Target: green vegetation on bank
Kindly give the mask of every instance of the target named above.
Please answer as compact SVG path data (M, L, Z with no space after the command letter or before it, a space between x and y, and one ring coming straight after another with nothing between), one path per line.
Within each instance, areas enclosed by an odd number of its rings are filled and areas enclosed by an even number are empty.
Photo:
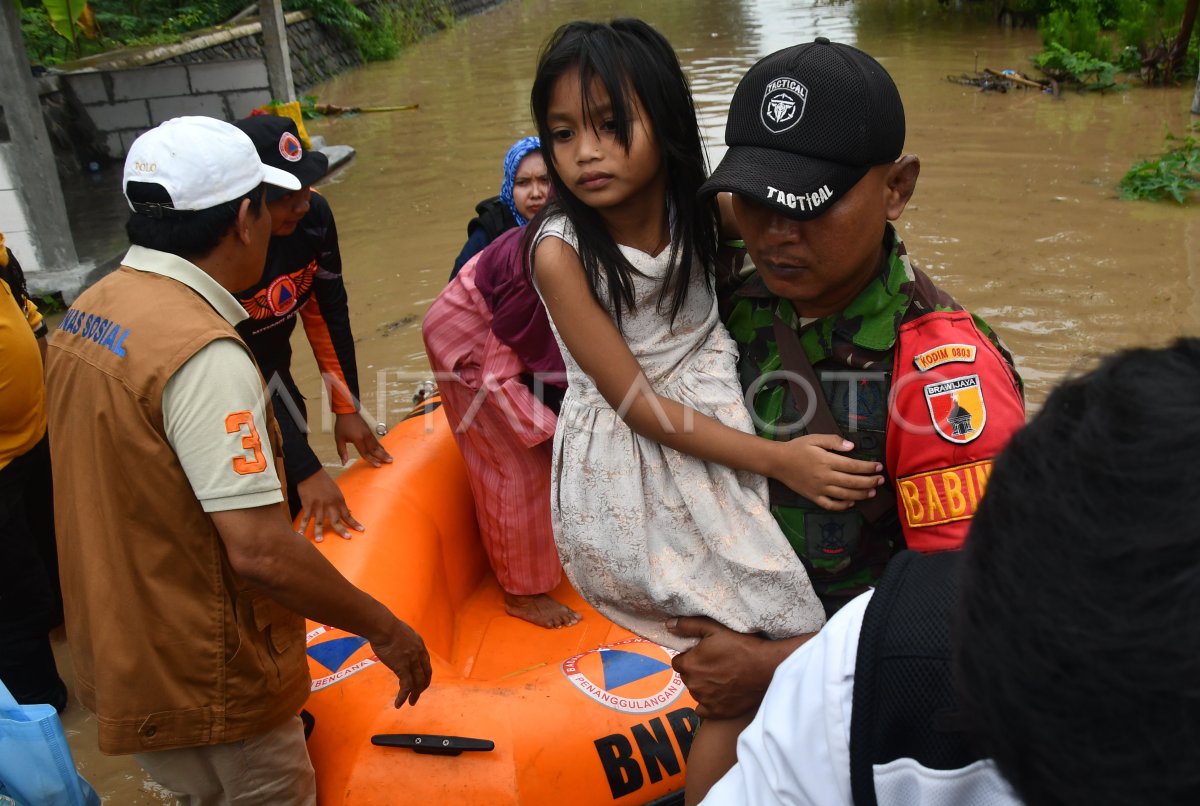
M1039 29L1045 50L1033 59L1038 68L1057 81L1095 90L1115 86L1119 72L1131 75L1150 85L1170 84L1195 77L1200 53L1200 32L1195 23L1200 0L1017 0L1009 6L1037 15Z
M347 0L282 0L285 11L310 10L321 25L336 31L347 41L355 45L363 61L379 61L395 57L402 48L415 42L431 27L446 28L454 24L454 16L447 0L412 0L404 5L380 2L376 7L377 20L372 18Z
M1122 86L1119 77L1123 74L1148 85L1192 86L1200 59L1200 27L1196 23L1200 0L1018 0L1037 13L1044 50L1034 58L1035 65L1056 82L1101 90ZM1159 157L1134 164L1118 185L1121 198L1135 200L1173 200L1183 205L1200 189L1200 128L1194 123L1182 138L1168 132L1165 150Z
M1081 89L1094 90L1103 90L1116 87L1119 67L1111 62L1097 58L1086 51L1072 52L1057 41L1046 44L1046 49L1033 58L1034 64L1048 77L1058 82L1078 85Z
M49 316L61 313L68 308L63 298L62 292L57 291L47 294L33 295L33 302L37 306L40 313L44 316Z
M16 0L21 10L22 35L32 65L52 65L121 47L166 44L181 41L190 33L222 25L242 23L257 14L257 0L56 0ZM448 0L411 0L405 4L382 0L374 6L374 19L349 0L283 0L284 11L310 10L321 25L335 31L356 48L365 62L391 58L430 29L449 27L455 21Z
M1141 200L1160 200L1171 199L1182 204L1194 193L1200 191L1200 122L1190 125L1190 133L1180 138L1167 131L1165 152L1159 157L1135 164L1121 180L1119 187L1122 198Z
M185 33L219 24L241 11L253 0L89 0L24 0L21 13L22 33L31 64L52 65L120 47L159 44L179 41ZM86 31L77 20L87 12L95 22ZM75 21L74 26L61 22L66 5L66 20Z

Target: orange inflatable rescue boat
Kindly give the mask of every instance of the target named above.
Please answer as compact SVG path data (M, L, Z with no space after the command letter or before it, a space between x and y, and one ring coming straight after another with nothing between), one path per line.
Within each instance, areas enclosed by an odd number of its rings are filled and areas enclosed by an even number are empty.
M341 804L569 804L573 806L682 803L685 761L697 723L695 705L670 664L674 653L614 625L586 605L565 579L553 595L584 615L579 625L559 630L543 629L505 614L502 595L479 540L465 468L437 398L424 404L382 440L396 461L382 468L352 467L337 480L354 515L369 528L351 540L326 539L318 548L346 577L381 601L422 635L432 658L433 681L416 706L395 709L396 679L359 637L310 621L306 642L314 691L306 707L315 720L308 744L322 806Z

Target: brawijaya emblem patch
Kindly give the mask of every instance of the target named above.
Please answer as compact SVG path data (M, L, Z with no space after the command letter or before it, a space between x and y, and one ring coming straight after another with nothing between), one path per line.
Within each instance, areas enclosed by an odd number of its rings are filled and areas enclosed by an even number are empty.
M987 413L979 375L970 375L924 386L924 393L934 428L941 437L951 442L961 444L973 441L981 435L986 422Z
M760 111L760 116L765 127L773 133L779 134L793 127L803 117L808 93L807 87L795 79L784 77L780 77L770 82L766 87Z

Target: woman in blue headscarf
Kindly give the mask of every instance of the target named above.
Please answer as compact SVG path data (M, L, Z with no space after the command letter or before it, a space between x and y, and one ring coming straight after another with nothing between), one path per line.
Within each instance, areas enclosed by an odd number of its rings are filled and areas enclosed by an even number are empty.
M516 142L508 151L504 163L504 177L500 195L485 200L476 205L477 216L468 223L468 239L456 260L450 278L454 278L465 263L504 231L526 224L548 199L552 188L537 137L526 137Z

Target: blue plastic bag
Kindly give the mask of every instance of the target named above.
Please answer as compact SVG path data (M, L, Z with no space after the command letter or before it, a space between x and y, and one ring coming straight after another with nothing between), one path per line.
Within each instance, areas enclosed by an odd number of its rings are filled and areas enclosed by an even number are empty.
M47 704L19 705L0 680L0 796L7 796L22 806L99 806L100 800L93 788L77 773L61 721L53 706Z

